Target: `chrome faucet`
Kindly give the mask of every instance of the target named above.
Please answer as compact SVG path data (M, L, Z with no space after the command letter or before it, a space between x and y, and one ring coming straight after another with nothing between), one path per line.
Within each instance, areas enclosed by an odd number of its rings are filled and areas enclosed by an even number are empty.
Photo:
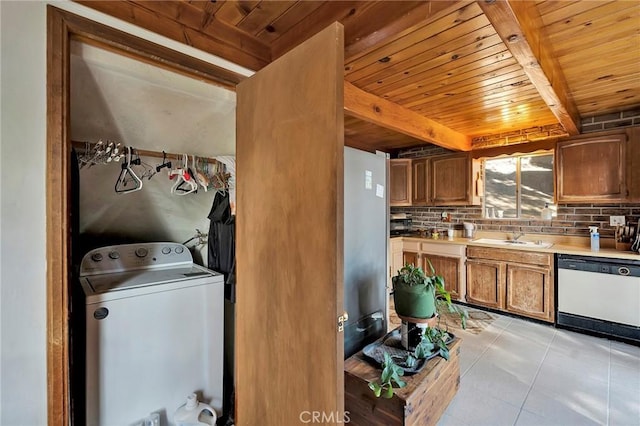
M512 234L512 241L516 242L520 238L526 234L523 232L518 232L520 233L514 232Z

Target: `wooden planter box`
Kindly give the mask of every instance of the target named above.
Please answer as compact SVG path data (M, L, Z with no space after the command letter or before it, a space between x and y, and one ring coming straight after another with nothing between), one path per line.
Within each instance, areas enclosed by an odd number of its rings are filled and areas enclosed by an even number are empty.
M431 359L420 373L404 378L407 383L406 387L393 390L395 394L392 399L376 398L368 386L368 382L378 380L381 371L371 365L360 352L345 360L345 410L349 413L350 425L374 426L409 425L424 426L435 425L455 395L459 387L460 375L459 359L460 339L455 339L450 345L450 360L446 361L439 356Z

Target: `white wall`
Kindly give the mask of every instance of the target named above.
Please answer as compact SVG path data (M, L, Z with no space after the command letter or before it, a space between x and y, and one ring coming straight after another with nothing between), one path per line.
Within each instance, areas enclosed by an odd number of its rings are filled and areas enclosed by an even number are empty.
M18 425L46 425L46 332L45 185L46 121L46 2L1 0L0 5L0 64L1 93L0 120L0 220L0 304L0 342L1 346L0 375L0 424L7 426ZM74 3L66 2L54 2L61 7L175 49L247 75L249 72L212 56L121 22Z
M72 141L115 141L137 149L211 157L235 154L235 92L144 62L74 40L71 44L70 133ZM144 181L143 190L128 194L116 194L113 186L121 171L121 162L106 163L80 169L79 214L79 230L82 243L74 246L78 250L73 259L96 247L126 242L157 241L185 242L194 236L196 228L206 233L209 226L208 216L215 193L201 188L196 193L183 196L173 194L169 191L176 181L168 178L166 169ZM189 246L197 263L206 266L207 245L196 245L195 239ZM162 159L142 157L147 166L132 166L136 173L141 174L161 163ZM196 171L192 156L188 157L190 169ZM173 169L181 166L175 158L172 162Z
M46 15L44 5L39 3L2 1L1 6L1 92L2 98L1 134L2 156L0 160L1 181L2 257L0 261L1 303L0 312L2 348L1 370L2 374L2 392L0 420L1 425L43 425L46 421L46 325L45 260L45 182L46 84Z

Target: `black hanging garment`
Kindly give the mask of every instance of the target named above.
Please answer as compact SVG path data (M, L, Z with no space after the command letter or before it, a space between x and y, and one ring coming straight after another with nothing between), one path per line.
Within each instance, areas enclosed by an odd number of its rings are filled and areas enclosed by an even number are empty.
M231 425L235 424L233 416L234 412L235 391L234 387L235 325L235 218L231 213L228 193L222 194L218 192L215 196L211 210L208 216L210 223L208 238L208 268L225 274L224 290L225 294L224 309L224 348L223 371L223 415L218 423L224 425Z
M228 193L223 194L219 192L215 196L211 210L208 216L210 223L208 238L208 268L221 273L225 274L225 299L235 303L235 218L231 213Z

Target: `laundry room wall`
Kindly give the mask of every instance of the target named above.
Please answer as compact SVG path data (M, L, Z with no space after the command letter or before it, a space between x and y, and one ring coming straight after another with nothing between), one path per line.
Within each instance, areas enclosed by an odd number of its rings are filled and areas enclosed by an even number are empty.
M146 63L80 42L73 41L71 47L71 140L84 142L111 141L121 144L120 150L127 146L142 150L183 154L188 154L189 167L195 169L192 162L193 156L211 157L235 155L235 92ZM169 168L164 168L149 178L144 178L142 190L125 194L115 192L115 185L121 170L123 159L80 168L79 217L80 245L83 252L99 246L126 242L159 241L185 242L196 235L196 229L206 233L209 226L208 215L215 192L200 187L196 193L181 196L170 192L175 180L170 180L168 174ZM141 175L146 171L153 173L162 162L162 158L142 157L143 166L133 166L134 173ZM206 245L198 244L198 238L188 244L197 262L206 266ZM172 168L180 167L179 161L172 157ZM79 154L84 158L92 156L80 149Z
M0 425L47 425L47 393L46 254L46 152L47 148L46 125L46 60L47 32L46 9L50 4L203 60L245 75L251 72L214 56L118 20L72 1L14 1L2 0L0 4L0 140L0 351Z

